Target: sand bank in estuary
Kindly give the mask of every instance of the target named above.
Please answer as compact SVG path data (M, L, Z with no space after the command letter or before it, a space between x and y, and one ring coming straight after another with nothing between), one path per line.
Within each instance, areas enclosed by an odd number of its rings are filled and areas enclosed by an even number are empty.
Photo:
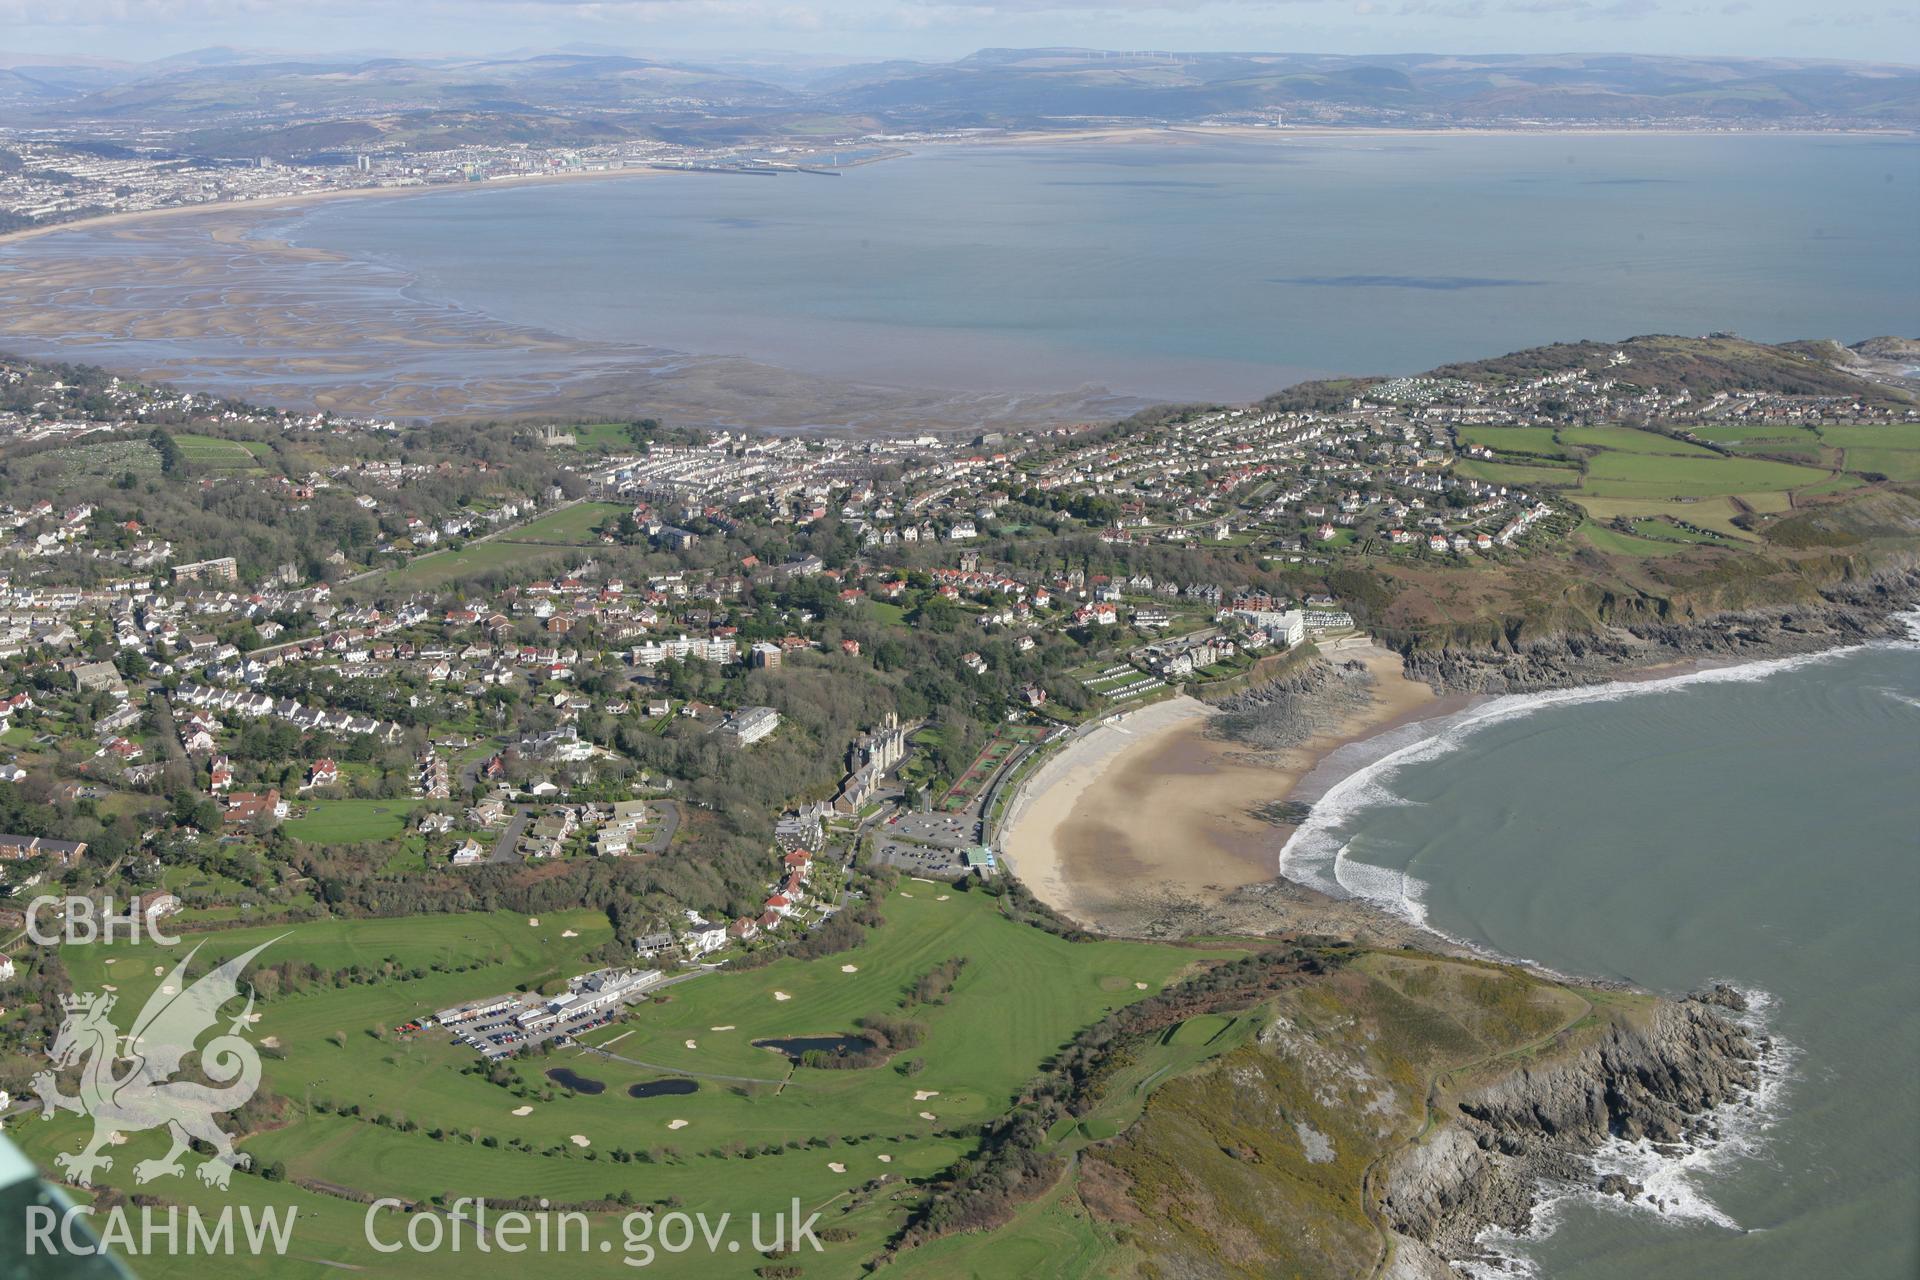
M1330 660L1362 664L1373 678L1367 695L1327 719L1296 746L1257 752L1215 733L1216 710L1193 698L1177 697L1096 725L1059 750L1029 781L1002 831L1002 847L1009 864L1035 894L1058 911L1089 927L1126 934L1144 931L1174 903L1184 908L1222 903L1239 891L1276 880L1279 852L1291 830L1267 816L1320 760L1339 747L1444 708L1429 687L1403 678L1399 656L1362 640L1325 651Z

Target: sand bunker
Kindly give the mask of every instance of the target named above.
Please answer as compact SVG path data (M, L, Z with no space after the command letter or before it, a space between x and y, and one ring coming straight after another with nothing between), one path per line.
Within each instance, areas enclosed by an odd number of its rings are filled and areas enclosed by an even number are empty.
M1134 986L1139 990L1147 990L1149 985L1148 983L1135 981Z
M577 932L569 929L564 931L561 935L562 939L569 938L573 938L578 936Z
M153 970L153 976L161 976L165 971L164 966L156 965Z
M910 893L905 891L901 891L899 896L906 898L911 898L914 896Z
M951 895L946 894L942 894L937 896L935 900L939 902L943 902L949 900Z
M927 878L915 876L910 878L913 882L923 883L937 886L938 882Z
M858 972L858 966L851 964L845 964L841 966L841 972L849 974Z
M570 1140L576 1147L585 1148L590 1145L590 1141L585 1135L575 1134L570 1136Z
M889 1154L881 1154L876 1158L883 1163L891 1163L893 1157Z
M531 1105L523 1105L512 1110L511 1115L518 1117L523 1117L532 1113L534 1109Z
M528 924L532 927L536 927L540 924L539 917L529 917Z
M277 1036L267 1036L260 1042L262 1047L267 1048L280 1048L281 1042Z
M736 1029L733 1024L728 1024L710 1027L710 1031L717 1032L721 1032L730 1031Z
M923 1102L933 1098L939 1096L939 1091L920 1090L915 1092L913 1101L918 1102Z
M773 991L773 997L776 1001L785 1002L792 998L790 994L783 991Z
M684 1119L677 1118L668 1122L667 1127L671 1130L678 1130L687 1126L690 1123Z
M829 1162L828 1167L831 1171L837 1174L843 1174L847 1171L844 1164L840 1162Z
M688 1039L684 1042L686 1049L697 1049L697 1042L693 1039Z
M932 1121L936 1120L937 1116L932 1112L922 1111L918 1113L923 1120Z

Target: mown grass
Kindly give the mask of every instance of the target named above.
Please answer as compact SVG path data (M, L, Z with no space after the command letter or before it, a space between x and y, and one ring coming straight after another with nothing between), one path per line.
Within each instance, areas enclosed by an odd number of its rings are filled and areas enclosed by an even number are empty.
M226 957L273 938L259 964L303 959L330 971L349 964L429 970L421 976L316 988L264 1000L252 1034L271 1047L264 1088L285 1099L286 1123L246 1139L245 1150L284 1165L291 1178L416 1199L445 1194L595 1200L623 1192L643 1203L677 1197L689 1209L742 1213L833 1201L835 1215L850 1204L860 1240L839 1245L817 1274L851 1274L905 1211L905 1204L859 1194L873 1180L929 1177L972 1146L971 1126L1001 1111L1047 1056L1108 1011L1157 991L1191 965L1231 954L1125 942L1073 943L1006 919L994 897L908 879L883 905L888 923L843 955L699 976L642 1005L597 1037L625 1062L573 1050L514 1064L511 1088L463 1072L477 1057L441 1031L401 1037L397 1025L459 1001L524 986L551 990L564 976L586 970L611 934L604 916L584 910L529 917L508 913L326 922L208 934L204 956ZM850 1030L867 1014L898 1014L925 1024L924 1041L883 1066L853 1071L796 1068L752 1040ZM302 1205L302 1254L362 1266L383 1261L356 1240L360 1207L247 1176L234 1179L238 1199ZM182 953L161 947L68 948L67 961L79 990L117 985L122 1004L135 1009ZM901 1010L903 997L931 968L958 957L967 961L945 999ZM688 1257L656 1268L666 1274L744 1276L765 1259ZM64 1121L25 1133L39 1162L81 1141L82 1126ZM634 1100L626 1087L667 1074L699 1079L698 1093ZM607 1085L602 1095L575 1095L545 1079L546 1069L562 1066ZM110 1181L122 1186L135 1161L160 1149L151 1133L119 1149ZM308 1275L281 1262L232 1274ZM185 1267L166 1261L142 1274L187 1275ZM651 1154L645 1159L614 1161L614 1149Z
M1739 459L1623 453L1609 450L1598 453L1588 461L1586 474L1575 496L1662 498L1729 496L1771 491L1783 491L1824 481L1828 475L1826 471L1761 459Z
M1561 487L1574 485L1580 482L1581 476L1579 472L1570 468L1522 465L1518 463L1496 462L1474 459L1465 459L1456 463L1456 469L1460 474L1492 483L1522 487Z
M1499 451L1551 457L1564 457L1568 454L1557 439L1555 429L1551 427L1516 427L1481 425L1470 425L1457 428L1457 434L1464 443L1479 445Z
M1920 482L1920 449L1869 448L1849 447L1845 453L1845 465L1849 471L1875 473L1899 483Z
M1680 543L1625 534L1606 526L1589 521L1580 526L1579 537L1598 549L1609 553L1641 557L1670 555L1685 549Z
M499 569L514 568L545 562L558 564L565 551L559 547L516 543L501 539L467 545L456 551L435 553L416 558L405 565L369 580L384 586L418 589L430 589Z
M246 442L192 434L180 434L172 437L182 454L189 462L218 469L242 469L254 466L260 456L270 451L265 442Z
M1652 432L1624 426L1562 427L1557 435L1563 443L1591 448L1645 454L1702 457L1716 457L1713 451L1696 444Z
M609 519L629 509L619 503L583 502L540 517L524 525L505 531L499 535L498 542L553 543L569 545L589 545L599 541L594 530Z
M304 803L305 812L284 822L281 827L289 835L306 842L320 844L349 844L388 840L402 833L417 800L387 799L314 800Z

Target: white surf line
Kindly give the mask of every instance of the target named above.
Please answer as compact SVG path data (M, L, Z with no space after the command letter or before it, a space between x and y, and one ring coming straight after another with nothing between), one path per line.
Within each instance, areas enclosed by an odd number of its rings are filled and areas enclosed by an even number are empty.
M1385 786L1400 768L1457 750L1476 731L1548 708L1642 696L1702 684L1755 682L1789 670L1839 658L1863 648L1909 646L1915 641L1877 641L1808 653L1707 668L1658 679L1613 681L1596 685L1501 696L1438 720L1418 722L1410 728L1420 736L1340 778L1312 803L1307 820L1293 832L1279 854L1279 874L1336 896L1361 897L1422 927L1429 928L1417 893L1426 886L1402 873L1350 860L1347 843L1334 836L1334 830L1368 807L1408 804ZM1899 615L1913 633L1920 636L1920 614Z

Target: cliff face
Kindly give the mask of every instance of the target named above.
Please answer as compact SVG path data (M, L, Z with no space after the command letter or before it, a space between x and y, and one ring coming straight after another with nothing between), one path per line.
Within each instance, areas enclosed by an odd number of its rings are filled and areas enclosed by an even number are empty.
M1623 1179L1601 1181L1590 1158L1613 1138L1689 1144L1712 1132L1714 1109L1757 1085L1763 1049L1714 1003L1739 1004L1732 992L1675 1003L1637 994L1569 988L1516 968L1404 951L1369 951L1320 982L1283 994L1255 1014L1262 1027L1253 1041L1157 1089L1129 1132L1085 1152L1084 1201L1147 1261L1135 1274L1185 1277L1296 1276L1458 1280L1456 1265L1482 1256L1474 1240L1489 1227L1525 1230L1545 1184L1638 1192Z
M1540 1181L1592 1187L1596 1180L1588 1158L1610 1139L1649 1140L1659 1146L1692 1144L1712 1136L1713 1109L1744 1096L1758 1084L1762 1046L1711 1004L1730 998L1722 994L1657 1005L1643 1026L1616 1022L1595 1042L1572 1057L1544 1067L1522 1067L1459 1098L1453 1121L1391 1162L1381 1209L1395 1235L1412 1243L1409 1257L1461 1260L1476 1255L1475 1237L1491 1225L1518 1232L1528 1227ZM1601 1180L1601 1189L1631 1195L1638 1190L1618 1178Z
M1406 655L1406 674L1442 690L1492 694L1529 692L1604 682L1634 669L1671 661L1724 659L1740 661L1808 653L1905 634L1905 628L1892 615L1920 601L1920 574L1905 571L1833 587L1817 602L1770 609L1720 612L1696 621L1638 620L1599 631L1562 633L1505 643L1410 649Z

